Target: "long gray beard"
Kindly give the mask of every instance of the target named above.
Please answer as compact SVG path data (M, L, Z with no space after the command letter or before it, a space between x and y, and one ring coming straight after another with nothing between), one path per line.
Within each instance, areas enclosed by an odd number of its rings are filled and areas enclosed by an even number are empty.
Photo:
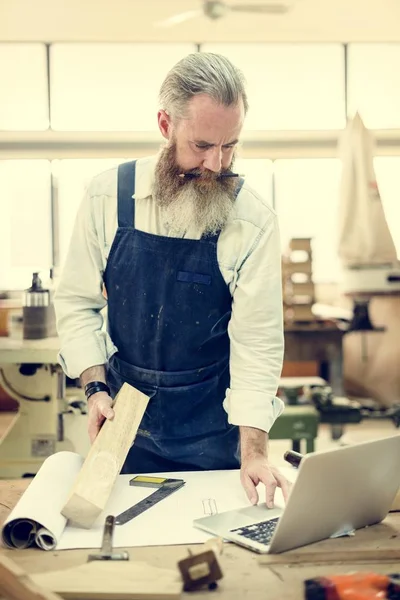
M235 192L238 182L236 178L217 179L215 174L209 173L203 174L201 178L195 179L183 179L178 176L183 171L176 165L175 154L175 144L171 145L163 149L156 168L153 195L161 210L163 223L172 237L183 237L188 230L199 237L206 234L212 235L222 230L231 218L236 195Z
M207 234L212 235L222 230L228 222L232 214L233 204L234 201L226 191L220 190L212 192L212 196L199 194L199 191L190 184L181 190L172 201L163 205L161 202L162 210L162 216L165 226L174 237L182 237L187 230L193 231L195 235L201 236Z

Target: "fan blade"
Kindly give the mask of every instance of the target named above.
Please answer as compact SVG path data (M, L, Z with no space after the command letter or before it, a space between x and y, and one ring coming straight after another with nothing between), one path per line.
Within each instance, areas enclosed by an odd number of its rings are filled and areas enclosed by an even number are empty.
M264 13L265 14L283 14L288 12L289 8L287 5L279 3L272 3L270 4L258 4L250 5L244 4L232 5L228 5L230 10L234 12Z
M202 10L193 10L189 11L175 15L164 20L156 23L155 22L154 26L159 27L168 27L182 23L196 17L203 16L204 14Z

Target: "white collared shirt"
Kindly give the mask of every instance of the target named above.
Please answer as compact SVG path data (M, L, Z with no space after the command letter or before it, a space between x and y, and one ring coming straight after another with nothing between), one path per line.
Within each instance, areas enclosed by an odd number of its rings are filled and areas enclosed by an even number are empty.
M217 245L217 254L220 270L232 296L232 314L228 329L230 341L230 367L231 381L224 403L229 422L236 425L254 427L268 432L283 409L283 403L276 395L282 368L284 340L283 323L280 238L277 217L273 209L245 182L236 200L232 219L221 233ZM77 215L64 268L55 295L58 334L61 340L60 363L68 377L76 378L89 367L105 364L117 350L104 326L102 310L107 304L102 292L104 271L117 228L117 166L96 176L89 185ZM157 204L151 196L157 155L137 160L135 199L135 227L150 234L168 236ZM195 232L186 231L185 238L199 239Z

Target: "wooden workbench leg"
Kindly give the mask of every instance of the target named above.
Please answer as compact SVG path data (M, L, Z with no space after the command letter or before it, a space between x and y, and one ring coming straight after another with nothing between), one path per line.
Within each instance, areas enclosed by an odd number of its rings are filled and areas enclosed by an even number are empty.
M337 352L330 357L329 364L329 379L330 385L335 396L342 397L344 396L343 373L343 352Z

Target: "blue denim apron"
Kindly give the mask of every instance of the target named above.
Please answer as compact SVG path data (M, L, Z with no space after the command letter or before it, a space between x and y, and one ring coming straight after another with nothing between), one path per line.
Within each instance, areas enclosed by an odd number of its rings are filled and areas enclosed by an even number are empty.
M104 278L108 299L109 334L119 351L109 361L107 379L113 397L125 381L149 396L150 400L134 443L123 466L122 473L158 472L162 471L239 468L239 428L229 424L223 406L226 390L230 385L229 362L230 343L227 328L231 314L231 295L220 271L217 260L217 242L219 234L195 240L172 238L146 233L135 228L135 161L118 166L118 228L109 256Z

